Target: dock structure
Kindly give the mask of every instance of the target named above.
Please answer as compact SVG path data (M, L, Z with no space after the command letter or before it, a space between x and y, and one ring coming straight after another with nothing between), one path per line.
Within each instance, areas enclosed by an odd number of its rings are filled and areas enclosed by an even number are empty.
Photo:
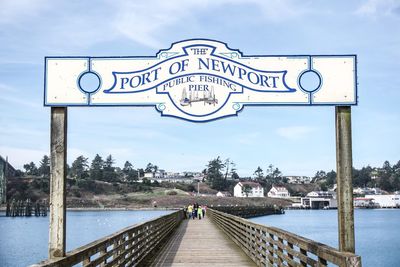
M243 218L209 208L204 219L185 219L185 213L181 210L172 213L141 224L130 226L115 233L69 252L65 256L48 259L32 266L38 267L59 266L118 266L190 266L291 266L324 266L361 267L361 257L349 252L344 252L328 246L277 228L257 224Z
M230 267L241 266L256 266L254 262L226 235L206 216L204 219L184 220L173 235L158 252L154 258L150 260L147 264L152 267L172 266L176 267L193 266L212 266L216 267L223 266Z

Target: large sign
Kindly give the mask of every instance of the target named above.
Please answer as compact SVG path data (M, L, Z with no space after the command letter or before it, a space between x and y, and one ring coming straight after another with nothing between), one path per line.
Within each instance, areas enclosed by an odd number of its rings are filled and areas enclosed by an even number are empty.
M235 115L247 105L357 105L356 55L333 55L249 56L242 54L239 50L231 49L224 43L218 41L203 39L192 39L175 43L168 49L159 51L155 57L45 57L45 83L44 106L153 106L164 116L169 116L197 122L203 122Z

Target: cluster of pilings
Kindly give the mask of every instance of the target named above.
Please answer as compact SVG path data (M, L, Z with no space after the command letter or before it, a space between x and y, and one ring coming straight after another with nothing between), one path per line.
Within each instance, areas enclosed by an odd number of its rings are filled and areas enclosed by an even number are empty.
M17 217L22 216L29 217L33 216L33 215L37 217L42 216L47 216L48 205L47 205L46 201L39 201L33 202L29 199L25 200L25 201L13 199L11 202L7 202L6 215L8 217Z

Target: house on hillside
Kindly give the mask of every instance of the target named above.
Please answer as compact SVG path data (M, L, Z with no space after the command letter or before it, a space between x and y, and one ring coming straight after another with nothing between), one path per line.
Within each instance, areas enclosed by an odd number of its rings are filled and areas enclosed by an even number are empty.
M234 197L264 197L264 191L262 187L259 183L253 182L240 182L236 184L234 188Z
M285 187L277 186L272 186L272 187L268 193L267 196L273 198L286 198L290 197L290 193L288 191Z

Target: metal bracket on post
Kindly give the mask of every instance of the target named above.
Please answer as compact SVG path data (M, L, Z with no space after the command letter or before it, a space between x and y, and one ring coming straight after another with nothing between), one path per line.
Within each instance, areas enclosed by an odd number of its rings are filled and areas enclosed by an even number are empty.
M67 107L51 107L51 142L50 146L51 154L50 191L50 211L49 234L49 258L51 259L65 256L66 244L66 180L67 170L66 166L67 150Z
M338 207L339 246L340 251L355 253L354 217L353 197L352 174L352 150L351 127L351 106L335 106L336 128L336 150L337 172L337 185Z

